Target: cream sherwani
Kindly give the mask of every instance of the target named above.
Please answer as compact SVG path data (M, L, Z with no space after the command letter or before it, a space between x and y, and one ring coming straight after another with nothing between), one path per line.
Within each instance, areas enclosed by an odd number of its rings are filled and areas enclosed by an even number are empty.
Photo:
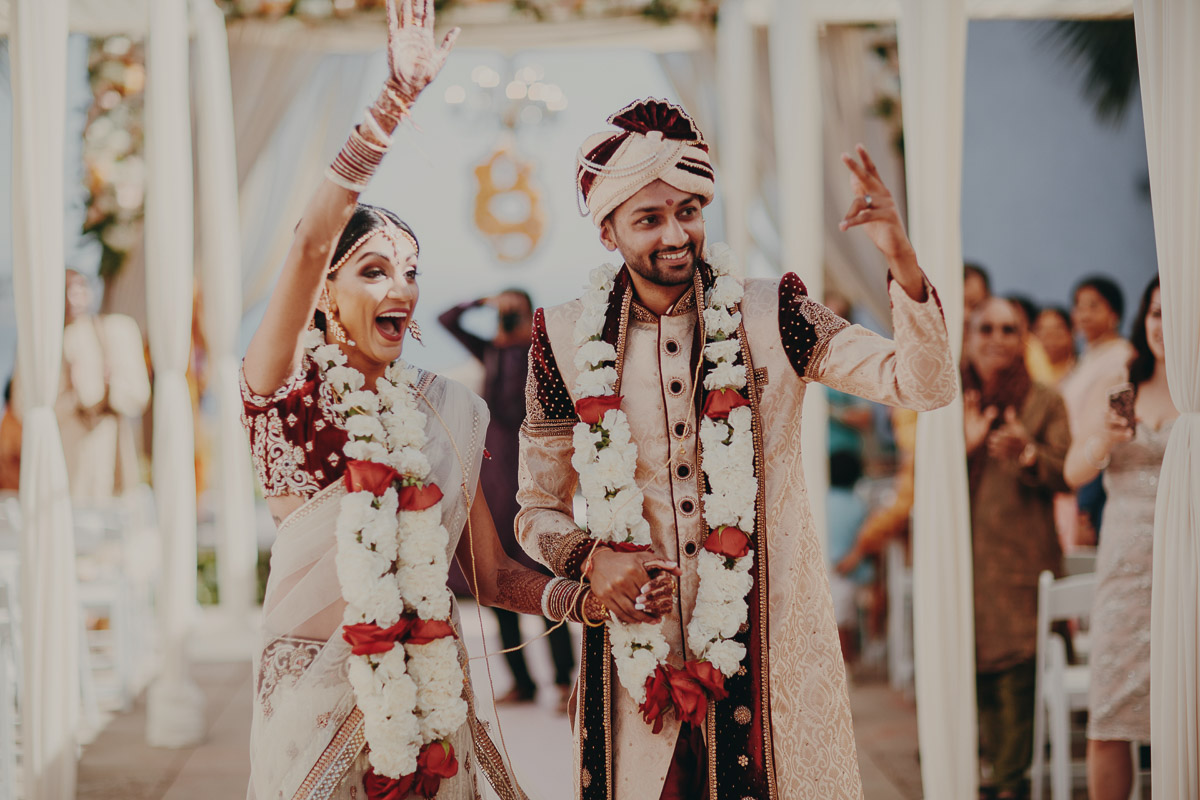
M760 555L767 563L766 614L757 615L767 645L744 662L761 688L767 788L760 800L862 798L844 670L819 536L812 523L801 463L801 411L806 386L813 381L878 402L922 410L937 408L952 400L958 385L941 310L931 289L925 302L915 302L896 283L890 286L896 337L894 342L845 321L808 297L798 279L789 274L783 281L747 280L741 310L755 374L750 398L761 421L765 490L759 497ZM624 318L621 396L638 450L636 478L645 495L644 513L651 526L655 553L678 561L683 572L677 604L662 626L676 666L682 665L698 582L696 555L708 534L700 509L701 470L697 460L697 412L693 394L699 331L694 290L661 319L633 304ZM579 300L539 312L531 361L528 417L522 433L519 537L527 552L557 572L569 570L581 536L570 516L578 478L571 465L575 364L574 325L583 308ZM670 715L662 732L654 735L612 671L609 782L605 795L618 800L645 800L660 796L681 724ZM710 797L724 797L737 776L714 771L711 750L723 744L709 731ZM595 767L578 763L576 795L586 797ZM584 739L598 734L576 720L577 762ZM754 710L738 705L729 724L748 724Z

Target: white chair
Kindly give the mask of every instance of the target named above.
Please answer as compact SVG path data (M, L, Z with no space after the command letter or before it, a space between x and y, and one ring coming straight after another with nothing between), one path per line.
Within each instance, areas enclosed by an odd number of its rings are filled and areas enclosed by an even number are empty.
M1032 800L1042 800L1045 774L1045 752L1048 732L1050 748L1051 800L1070 800L1074 778L1085 775L1083 762L1073 765L1071 761L1070 714L1075 711L1087 710L1089 671L1086 665L1067 664L1067 649L1063 638L1051 632L1052 623L1059 620L1073 620L1090 615L1096 580L1095 574L1075 575L1056 580L1051 572L1045 570L1039 577L1034 733L1031 773Z
M1097 547L1081 547L1063 556L1063 568L1065 576L1070 576L1091 573L1095 572L1097 555Z

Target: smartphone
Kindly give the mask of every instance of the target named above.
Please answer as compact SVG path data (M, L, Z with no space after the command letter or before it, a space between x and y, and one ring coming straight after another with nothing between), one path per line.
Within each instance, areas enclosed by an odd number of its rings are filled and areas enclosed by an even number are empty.
M1135 428L1135 415L1134 411L1135 397L1135 388L1129 382L1112 387L1108 392L1108 400L1110 408L1125 419L1129 429Z

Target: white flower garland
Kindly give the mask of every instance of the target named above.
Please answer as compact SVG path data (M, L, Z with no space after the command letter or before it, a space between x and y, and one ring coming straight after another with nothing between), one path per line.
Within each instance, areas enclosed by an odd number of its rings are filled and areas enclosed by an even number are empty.
M574 428L573 465L579 474L581 491L587 503L587 521L590 534L601 541L650 545L650 528L643 515L643 495L635 480L637 451L624 410L610 408L594 426L581 421ZM698 565L700 584L688 632L691 652L698 660L711 662L726 678L735 674L746 653L746 647L732 639L749 616L746 597L752 586L753 551L732 559L701 548ZM700 423L702 466L711 491L705 495L703 518L710 531L726 526L753 532L757 491L750 407L733 408L727 420L704 417ZM716 280L704 297L705 346L704 359L712 364L704 375L704 388L712 392L744 389L747 384L746 366L734 364L742 349L736 335L741 321L742 284L733 274L729 248L714 244L707 255ZM575 364L580 371L574 386L577 398L615 396L617 376L615 348L602 338L608 303L618 269L608 264L593 270L574 333L577 349ZM610 617L608 624L619 680L639 705L646 700L646 681L667 659L670 650L659 624L624 624Z
M350 492L343 497L337 524L336 568L346 608L343 625L369 623L385 629L397 624L403 615L416 615L420 620L449 622L452 598L446 585L448 533L442 523L441 501L421 511L400 510L398 492L393 485L377 498L371 491ZM446 739L467 721L467 703L462 699L463 676L453 635L420 644L397 644L379 655L350 655L349 677L362 713L371 764L378 773L396 779L416 772L418 755L426 744ZM320 331L310 331L304 345L328 382L336 401L331 410L343 417L350 440L343 451L347 459L376 462L396 469L404 485L424 485L432 468L421 449L426 443L426 417L419 407L415 385L417 370L398 360L389 366L373 392L364 389L364 375L346 364L346 356L336 344L326 344Z

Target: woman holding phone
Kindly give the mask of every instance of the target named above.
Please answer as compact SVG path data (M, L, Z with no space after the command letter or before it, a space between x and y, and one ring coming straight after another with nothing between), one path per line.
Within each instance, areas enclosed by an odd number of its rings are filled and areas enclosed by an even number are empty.
M1125 799L1130 793L1134 767L1129 742L1150 742L1149 696L1151 587L1153 526L1158 477L1170 431L1178 413L1169 395L1164 354L1159 279L1155 277L1143 294L1130 341L1135 351L1126 374L1112 376L1113 389L1096 397L1081 426L1083 433L1069 449L1064 476L1072 486L1083 485L1104 470L1104 487L1108 495L1097 558L1098 585L1090 625L1094 641L1091 663L1087 758L1089 796L1092 800Z

